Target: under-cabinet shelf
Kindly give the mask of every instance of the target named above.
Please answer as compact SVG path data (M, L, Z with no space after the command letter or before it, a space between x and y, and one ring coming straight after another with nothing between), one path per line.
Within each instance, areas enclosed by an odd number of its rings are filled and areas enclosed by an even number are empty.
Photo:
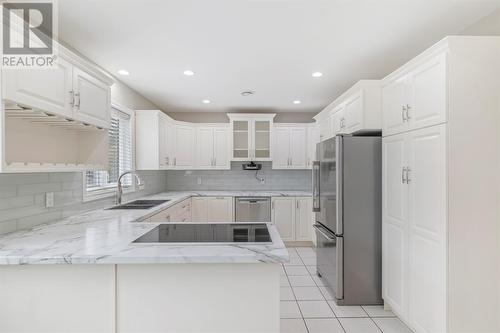
M79 121L67 118L48 112L20 107L14 108L6 103L2 130L4 134L4 147L1 171L10 173L35 172L62 172L106 170L108 163L108 130Z

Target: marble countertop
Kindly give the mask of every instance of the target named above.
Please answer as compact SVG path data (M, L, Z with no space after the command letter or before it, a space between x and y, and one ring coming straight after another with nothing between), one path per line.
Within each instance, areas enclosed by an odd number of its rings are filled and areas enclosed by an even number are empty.
M131 244L134 240L156 227L159 223L136 222L147 218L162 210L193 196L311 196L311 192L293 191L276 191L267 192L245 191L194 191L192 192L165 192L142 198L171 200L166 203L147 210L107 210L103 209L87 212L52 223L38 226L32 229L0 236L0 265L49 264L111 264L196 263L277 263L289 261L289 255L274 225L267 225L272 239L272 244L184 244Z

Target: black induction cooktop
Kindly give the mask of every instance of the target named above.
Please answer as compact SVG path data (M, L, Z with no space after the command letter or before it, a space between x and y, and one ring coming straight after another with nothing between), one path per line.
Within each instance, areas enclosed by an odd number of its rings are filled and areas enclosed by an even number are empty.
M161 224L132 242L134 243L271 243L272 241L266 224L262 223L256 223L244 224L240 223L224 224L196 224L192 223L172 224Z

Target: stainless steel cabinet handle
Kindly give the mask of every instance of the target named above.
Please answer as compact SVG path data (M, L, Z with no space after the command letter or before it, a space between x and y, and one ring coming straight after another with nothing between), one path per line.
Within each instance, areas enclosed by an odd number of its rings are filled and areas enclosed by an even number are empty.
M406 175L407 169L408 168L404 167L402 169L402 182L403 184L407 182Z
M70 92L69 90L70 98L70 103L71 107L74 107L75 100L74 96L74 92L72 89Z
M74 105L79 111L80 109L80 94L81 93L78 92L74 93L75 99Z
M406 107L406 118L408 122L411 118L409 114L409 110L411 109L411 106L407 104Z
M401 113L402 115L402 121L405 122L407 121L406 113L407 111L405 104L404 106L403 104Z
M406 182L408 185L411 181L410 174L411 170L410 167L407 167L406 170Z
M296 208L299 209L300 208L299 205L300 207L299 202L297 199L296 204Z

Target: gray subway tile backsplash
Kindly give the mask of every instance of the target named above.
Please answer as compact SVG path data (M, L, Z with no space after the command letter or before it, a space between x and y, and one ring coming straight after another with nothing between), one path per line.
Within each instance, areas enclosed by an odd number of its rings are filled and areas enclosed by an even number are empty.
M28 228L91 210L103 208L114 204L114 197L88 202L83 202L83 178L81 173L71 173L0 174L0 234ZM166 190L179 191L214 190L311 190L311 170L272 170L270 162L263 162L263 167L258 176L265 178L265 183L261 184L255 177L255 171L242 171L242 163L232 162L231 170L191 171L141 171L140 174L146 185L144 190L125 195L123 200L131 200L149 194L159 193ZM45 192L54 192L54 208L45 208ZM201 178L201 184L198 184L198 178Z
M114 201L113 197L83 203L83 180L82 173L74 172L72 173L44 173L22 174L0 174L0 234L6 233L29 228L90 210L102 208L112 205ZM144 190L123 196L125 200L130 200L144 195L157 193L166 190L166 174L162 171L146 171L140 173L146 185ZM45 192L54 192L54 208L45 208Z
M256 177L255 171L248 171L242 170L242 163L232 162L231 166L231 170L203 170L181 171L167 171L167 189L170 190L188 191L193 190L262 190L266 191L271 190L311 190L312 183L310 170L273 170L271 166L271 162L263 162L262 170L259 171L258 177L266 179L262 185ZM198 184L198 178L201 178L201 184Z

